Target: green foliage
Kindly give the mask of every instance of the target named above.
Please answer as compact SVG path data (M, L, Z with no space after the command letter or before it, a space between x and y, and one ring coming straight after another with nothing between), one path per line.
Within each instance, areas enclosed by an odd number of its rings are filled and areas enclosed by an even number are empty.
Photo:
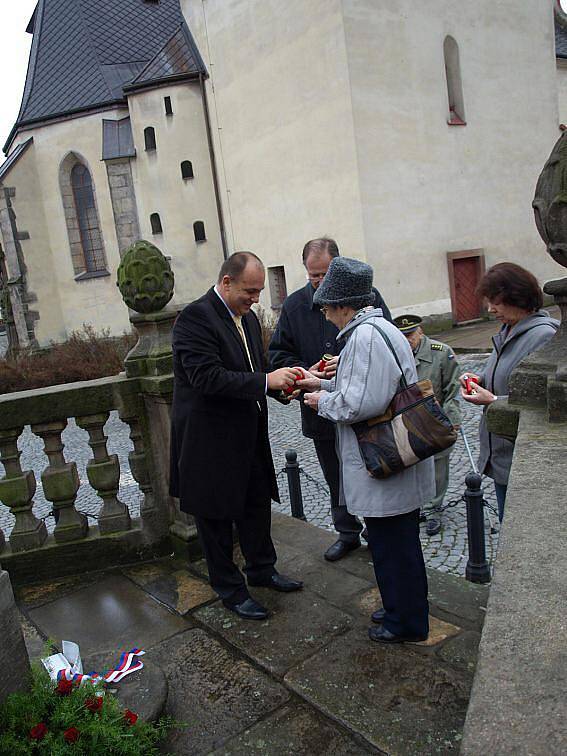
M105 689L102 683L93 684L88 682L81 687L74 686L69 695L57 695L54 685L41 665L38 663L32 666L31 690L10 695L0 708L0 756L40 755L45 756L67 756L71 753L81 756L149 756L160 753L158 744L172 727L181 726L169 718L163 718L155 725L138 720L133 724L129 724L118 700L111 694L106 693L102 700L102 705L98 711L93 711L88 708ZM31 739L32 728L43 723L47 730L41 739ZM64 734L75 727L79 734L76 742L68 742Z

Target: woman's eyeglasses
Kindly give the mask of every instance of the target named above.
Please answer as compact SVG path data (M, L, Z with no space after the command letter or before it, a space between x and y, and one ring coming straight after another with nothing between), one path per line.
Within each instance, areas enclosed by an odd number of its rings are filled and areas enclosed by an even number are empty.
M328 306L325 305L321 305L320 308L321 313L325 316L328 310Z
M320 274L309 275L311 274L306 274L307 281L308 280L312 282L321 281L325 277L326 273L318 273Z

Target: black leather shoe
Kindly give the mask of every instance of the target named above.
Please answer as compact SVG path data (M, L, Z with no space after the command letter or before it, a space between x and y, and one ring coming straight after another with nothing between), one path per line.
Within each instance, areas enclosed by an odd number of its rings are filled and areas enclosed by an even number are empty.
M387 630L383 625L375 627L370 627L368 631L369 638L374 641L384 643L421 642L427 640L428 635L418 636L408 636L396 635Z
M244 619L259 620L265 620L268 616L268 610L250 597L244 601L236 605L231 605L223 604L228 608L239 616Z
M275 572L268 580L260 582L249 580L248 584L252 586L272 588L273 589L282 592L291 592L299 590L303 588L303 582L298 580L294 580L284 575Z
M384 608L381 608L372 613L371 617L371 621L377 624L381 624L384 620L386 613Z
M324 554L325 559L332 562L337 561L347 555L347 553L360 547L361 543L359 539L355 541L344 541L339 539L331 546L327 550Z
M441 529L441 521L436 518L429 518L426 523L426 534L429 536L433 536L439 533Z

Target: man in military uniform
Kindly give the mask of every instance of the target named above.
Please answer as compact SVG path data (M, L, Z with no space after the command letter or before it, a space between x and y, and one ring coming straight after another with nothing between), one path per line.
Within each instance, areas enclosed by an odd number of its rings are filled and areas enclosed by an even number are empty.
M460 384L459 379L460 369L453 350L447 345L429 338L423 332L421 327L422 319L416 315L404 315L395 318L393 322L406 337L414 354L419 380L427 379L431 380L435 395L445 413L457 429L462 421L460 404L458 399ZM451 447L435 456L435 469L436 491L435 497L429 502L429 508L436 512L440 507L447 492L449 477L449 460ZM442 527L439 519L432 517L426 522L426 531L428 535L435 535Z

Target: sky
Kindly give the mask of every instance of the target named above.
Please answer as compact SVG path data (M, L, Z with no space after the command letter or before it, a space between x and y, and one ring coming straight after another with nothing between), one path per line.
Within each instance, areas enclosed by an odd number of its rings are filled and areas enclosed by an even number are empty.
M0 148L3 146L16 119L18 113L25 80L28 59L32 36L25 33L25 29L33 13L37 0L19 0L15 3L4 0L0 0L0 90L1 94L0 111ZM0 153L0 164L3 157Z

